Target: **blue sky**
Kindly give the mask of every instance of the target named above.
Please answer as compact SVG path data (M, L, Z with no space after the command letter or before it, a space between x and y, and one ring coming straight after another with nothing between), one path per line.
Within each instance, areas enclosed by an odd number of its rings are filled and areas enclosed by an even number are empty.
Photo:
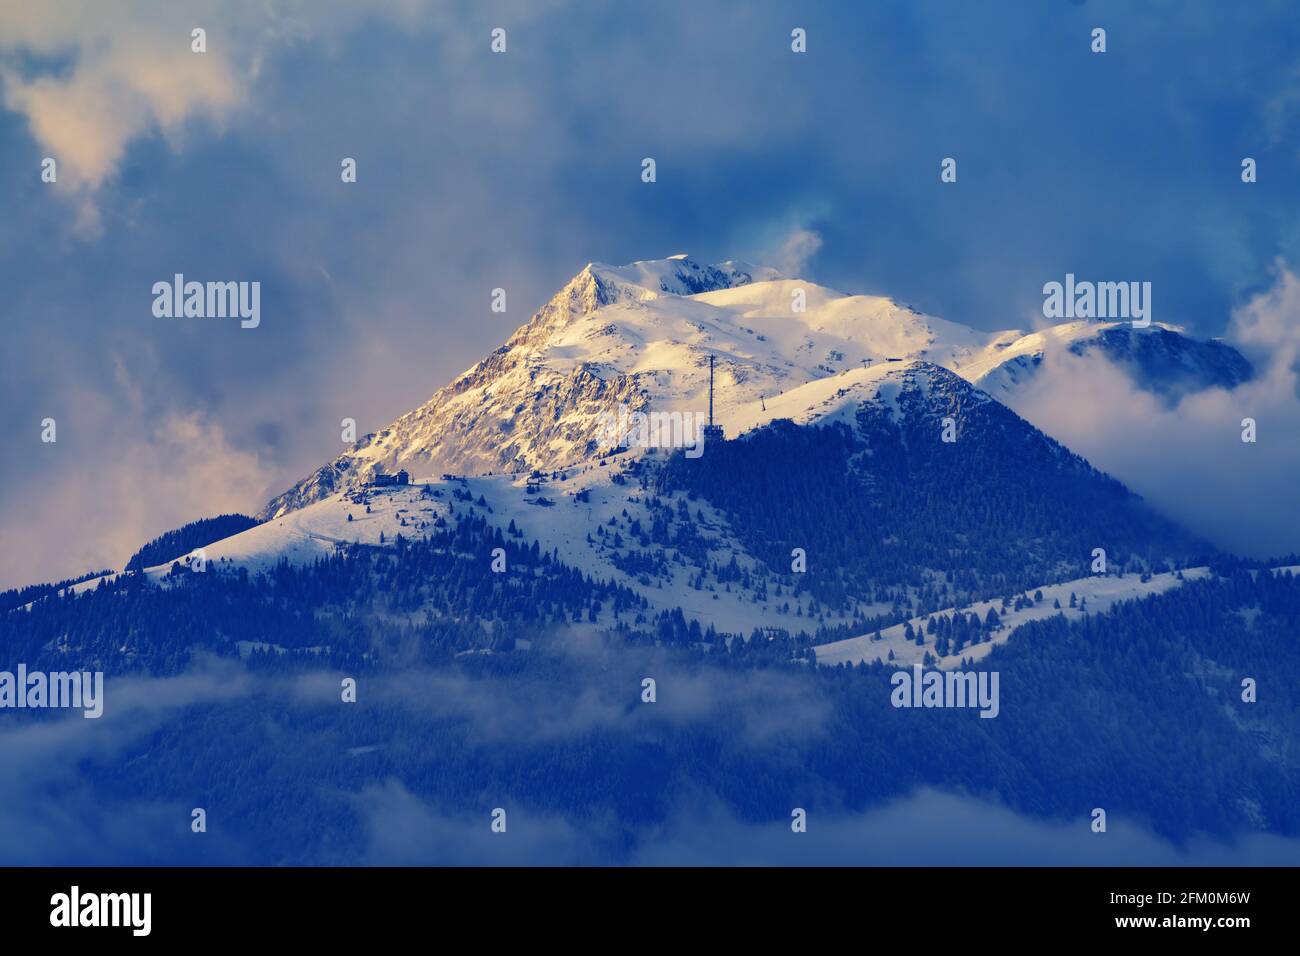
M9 5L0 12L0 242L6 337L0 356L0 405L13 426L0 432L0 588L122 563L140 543L180 523L226 510L250 511L337 452L339 419L353 416L363 432L381 427L498 345L587 260L621 262L687 251L700 259L790 260L793 236L804 276L844 291L888 294L933 314L987 329L1031 325L1040 309L1042 283L1066 274L1152 281L1155 319L1222 335L1234 308L1273 285L1278 267L1300 263L1300 21L1289 2L1013 3L485 3L83 2ZM151 285L176 274L262 282L262 324L171 322L153 317ZM42 157L59 160L59 183L40 182ZM507 29L508 53L490 54L489 30ZM342 157L358 159L358 183L340 183ZM508 313L489 311L491 288L508 289ZM1241 157L1258 160L1259 182L1240 182ZM207 29L208 53L190 53L190 29ZM789 52L794 26L808 30L808 54ZM958 159L958 183L940 183L939 162ZM642 157L657 159L658 182L639 181ZM1108 52L1091 54L1089 32L1106 28ZM40 421L58 421L58 442L40 444Z

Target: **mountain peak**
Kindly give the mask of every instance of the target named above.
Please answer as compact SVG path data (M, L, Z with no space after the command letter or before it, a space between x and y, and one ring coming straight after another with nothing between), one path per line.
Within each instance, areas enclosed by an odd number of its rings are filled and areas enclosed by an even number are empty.
M644 292L652 296L665 295L688 296L741 286L758 281L770 281L782 277L775 269L733 260L711 265L699 263L683 252L662 259L637 261L623 266L592 262L583 271L630 292L636 297L644 297L635 293Z
M591 261L562 287L505 345L512 349L544 341L576 319L590 314L603 307L617 304L644 302L666 296L686 297L783 278L775 269L733 260L711 265L702 265L681 252L663 259L637 261L621 266Z
M426 402L270 502L261 516L277 516L364 481L373 466L392 473L403 467L414 476L555 470L588 463L610 447L602 422L626 409L699 414L709 409L731 438L781 417L801 423L854 418L863 403L885 408L920 400L934 408L966 408L991 396L1012 406L1026 381L1040 372L1044 356L1058 338L1080 354L1092 350L1130 374L1143 387L1154 388L1169 380L1189 389L1222 382L1229 387L1249 375L1249 365L1227 346L1208 346L1170 331L1096 325L1035 333L981 331L926 315L881 296L848 295L738 260L706 265L681 254L619 266L590 262L501 346L442 388Z

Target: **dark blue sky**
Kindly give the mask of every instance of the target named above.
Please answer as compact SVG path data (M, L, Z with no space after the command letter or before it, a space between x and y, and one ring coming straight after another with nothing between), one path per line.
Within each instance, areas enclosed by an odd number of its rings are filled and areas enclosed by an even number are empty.
M1045 282L1065 275L1152 281L1155 319L1221 335L1233 307L1272 284L1276 264L1300 262L1300 20L1290 2L764 3L286 3L273 18L254 0L139 3L133 16L88 1L12 6L0 14L0 264L7 334L0 356L0 397L13 427L0 432L0 587L122 562L142 541L187 520L229 509L251 510L338 451L338 420L354 416L363 432L383 426L493 348L588 260L620 262L687 251L699 259L787 260L790 236L807 233L805 277L845 291L888 294L930 313L989 329L1033 324ZM262 326L154 319L150 287L179 271L196 278L262 282ZM39 181L43 156L60 160L58 184ZM360 181L342 185L338 162L356 157ZM208 53L190 53L191 27L208 29ZM790 29L807 28L808 54L790 53ZM508 53L489 53L489 30L508 30ZM1239 181L1243 156L1259 161L1258 184ZM494 286L509 290L508 313L488 310ZM40 444L40 420L57 419L58 443ZM958 183L940 183L939 162L958 159ZM658 183L640 183L642 157L657 159ZM1106 28L1108 52L1090 53L1090 30Z

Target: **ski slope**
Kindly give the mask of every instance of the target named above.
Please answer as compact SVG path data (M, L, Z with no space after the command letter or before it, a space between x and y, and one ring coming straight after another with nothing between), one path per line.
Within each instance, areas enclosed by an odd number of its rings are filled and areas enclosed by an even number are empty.
M926 617L917 617L881 631L882 640L876 641L873 633L817 646L815 650L818 665L870 663L877 660L902 667L922 662L927 651L941 668L951 668L966 660L978 661L988 655L994 647L1006 642L1020 625L1061 613L1068 619L1080 619L1087 614L1105 612L1118 602L1164 593L1188 581L1208 576L1209 568L1183 569L1181 579L1173 572L1153 575L1144 583L1138 575L1097 575L1028 590L1030 598L1040 589L1044 598L1030 607L1002 610L1000 599L979 602L962 608L948 608L931 616L975 613L983 622L990 608L996 609L1003 625L988 641L963 647L958 653L940 657L935 647L935 635L924 634ZM921 646L904 638L905 628L909 623L915 631L919 629L924 639ZM1069 607L1072 592L1081 604L1086 602L1086 610Z

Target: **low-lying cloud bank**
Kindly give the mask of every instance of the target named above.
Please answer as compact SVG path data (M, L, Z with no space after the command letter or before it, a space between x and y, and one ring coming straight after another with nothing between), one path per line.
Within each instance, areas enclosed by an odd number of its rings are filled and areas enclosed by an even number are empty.
M1199 838L1180 848L1131 822L1111 820L1106 833L1092 833L1088 816L1069 822L1038 820L980 800L927 789L861 814L819 814L815 806L807 807L807 832L794 833L789 818L765 823L739 820L704 791L694 799L684 799L675 817L641 836L626 854L613 844L613 820L575 821L508 811L506 833L491 833L487 805L479 816L441 814L393 780L367 789L356 800L366 825L367 849L362 863L390 865L499 865L776 866L1278 866L1300 864L1300 841L1266 834L1248 834L1229 842Z
M1300 840L1263 833L1242 834L1231 840L1195 838L1177 847L1135 821L1112 815L1106 834L1092 833L1086 812L1071 820L1046 820L1024 815L983 799L925 789L859 813L824 806L818 794L791 795L791 806L807 811L807 832L794 833L786 810L767 820L741 819L715 795L708 780L693 781L661 823L628 831L612 816L580 817L537 808L507 792L482 794L453 810L428 799L394 776L380 776L346 787L322 780L320 786L340 795L356 819L356 842L305 854L300 863L387 865L1192 865L1300 865ZM131 678L115 682L102 720L67 719L32 721L0 729L0 865L223 864L260 861L256 846L244 846L219 808L210 808L210 831L198 837L189 830L190 810L205 799L187 779L170 780L174 794L127 797L105 785L128 764L150 760L149 736L162 729L194 736L195 760L202 760L205 729L216 725L185 716L191 705L242 706L255 694L296 707L339 706L335 674L285 679L253 676L231 662L209 662L193 674L167 679ZM383 693L400 708L431 707L468 720L486 748L499 746L505 734L521 734L542 750L553 740L633 720L594 696L579 702L570 721L557 719L570 703L560 700L541 712L530 733L525 725L529 695L506 704L519 689L411 675L385 683L366 681L366 693ZM739 680L716 689L690 688L669 721L711 721L740 706ZM827 731L792 690L768 683L760 696L813 721L804 733L814 739ZM740 723L752 743L768 739L775 729L746 719ZM492 832L490 815L496 807L506 811L506 832Z
M1016 412L1146 498L1152 506L1226 550L1259 558L1300 551L1300 508L1295 507L1300 462L1300 277L1280 265L1275 285L1234 313L1225 339L1245 354L1255 366L1256 378L1230 391L1217 388L1187 396L1170 408L1155 396L1136 387L1121 371L1098 355L1077 356L1063 349L1044 356L1044 371L1011 404ZM1249 417L1256 422L1257 442L1242 442L1243 420Z
M148 865L246 862L242 849L216 831L200 844L193 838L189 827L194 800L143 797L127 800L107 798L92 778L92 770L120 768L128 760L149 759L134 748L188 705L228 701L247 695L254 682L239 668L220 663L197 673L170 678L120 678L108 684L104 716L98 720L83 720L78 711L60 719L0 723L0 865Z
M675 827L638 848L631 862L650 865L892 865L917 866L1058 865L1229 866L1300 864L1300 841L1264 834L1245 835L1230 843L1198 838L1181 849L1135 824L1111 818L1106 833L1092 833L1088 815L1068 822L1042 820L1016 813L1001 806L958 795L924 789L905 798L860 814L819 817L814 806L808 809L807 833L793 834L788 820L759 825L736 820L720 808L683 816Z

